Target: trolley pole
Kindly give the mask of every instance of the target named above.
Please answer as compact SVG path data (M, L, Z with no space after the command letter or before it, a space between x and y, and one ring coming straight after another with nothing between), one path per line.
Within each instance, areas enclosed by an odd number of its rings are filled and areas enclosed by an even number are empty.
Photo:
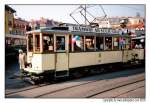
M86 3L85 5L85 26L86 24Z

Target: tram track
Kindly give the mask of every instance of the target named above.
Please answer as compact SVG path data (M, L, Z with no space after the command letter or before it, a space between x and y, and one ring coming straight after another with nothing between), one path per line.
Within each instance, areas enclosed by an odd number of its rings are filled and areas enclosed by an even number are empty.
M51 82L53 83L41 84L37 85L33 85L29 87L23 88L19 90L17 90L10 92L6 92L6 94L5 92L6 96L11 95L16 93L23 92L28 90L37 89L38 88L47 86L60 83L64 83L72 81L73 80L70 80L66 81L53 82L55 81ZM84 78L76 78L79 79L83 79L84 81ZM95 81L90 81L93 82ZM81 85L83 84L78 84ZM89 83L88 81L87 83ZM84 84L86 84L85 82ZM90 78L90 77L89 76L89 78ZM76 82L76 79L75 80ZM72 85L72 87L73 87L73 86Z
M115 98L118 98L120 96L128 93L136 90L142 88L146 86L141 86L139 87L134 89L124 93L116 96Z
M142 80L137 81L130 83L126 84L114 87L100 92L87 96L86 98L91 98L95 96L99 95L103 93L112 91L119 88L125 88L123 87L127 86L138 83L144 81L144 79ZM135 90L139 88L145 87L143 86L144 85L140 86L131 90L127 91L123 93L113 97L114 98L120 97L119 96L127 93ZM112 97L111 96L111 98L112 98Z
M49 97L54 98L61 98L65 97L72 98L91 98L91 97L96 95L102 92L102 93L116 88L120 88L119 87L131 84L141 81L145 80L143 76L137 76L137 79L136 77L132 77L128 79L129 78L122 78L122 81L118 80L121 78L118 79L118 78L114 80L110 79L111 80L107 80L95 81L95 83L93 82L79 85L70 87L55 91L51 92L48 92L44 94L42 94L38 96L35 97L38 98L45 98ZM75 93L71 93L71 91L73 92ZM102 86L99 86L100 85ZM69 93L71 94L68 94Z
M41 85L36 85L24 88L20 89L21 90L16 90L11 92L7 92L4 94L9 95L16 93L23 92L24 91L33 89L41 87L48 85L50 84L43 84Z
M81 86L93 84L99 81L100 82L102 83L105 82L111 81L111 79L109 81L109 78L112 78L115 76L113 75L117 76L117 72L116 74L109 76L111 75L108 76L108 74L106 74L99 76L95 76L86 78L82 78L78 80L68 81L63 82L59 83L61 82L54 84L46 84L39 86L37 86L33 87L20 90L8 93L6 93L6 97L18 97L18 95L22 95L20 96L24 97L39 98L44 96L47 95L55 93L62 91L69 90L67 89L77 88ZM28 94L31 94L33 91L33 94L29 96ZM90 78L97 78L93 80L93 79ZM119 73L118 75L120 75ZM86 97L88 97L87 95ZM37 92L38 91L40 92Z
M71 88L78 86L87 84L92 83L97 81L88 81L90 82L80 83L76 85L71 86L64 88L52 91L52 92L45 93L41 95L36 96L33 98L37 98L43 95L50 94L48 93L53 93L59 91ZM50 86L50 84L48 85L38 86L31 88L22 90L9 93L6 94L6 97L9 97L10 95L14 95L14 94L23 92L28 91L35 89L42 88L43 87ZM68 80L67 82L69 82Z
M140 81L139 81L125 85L115 88L113 88L113 89L102 92L100 92L90 97L91 98L107 98L105 97L110 98L118 98L120 96L133 91L138 89L141 88L145 87L145 82L146 81L142 80Z

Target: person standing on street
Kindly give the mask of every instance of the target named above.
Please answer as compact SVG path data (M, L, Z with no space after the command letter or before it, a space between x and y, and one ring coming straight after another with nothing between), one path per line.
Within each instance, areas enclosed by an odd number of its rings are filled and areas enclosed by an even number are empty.
M20 71L20 75L22 79L23 74L23 70L25 67L25 55L21 49L19 51L19 61Z

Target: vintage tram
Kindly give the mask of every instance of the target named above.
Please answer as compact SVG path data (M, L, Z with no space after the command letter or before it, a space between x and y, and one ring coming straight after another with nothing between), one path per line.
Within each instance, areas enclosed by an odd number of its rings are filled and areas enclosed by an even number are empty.
M43 28L27 32L27 64L29 65L22 69L31 76L38 77L46 75L46 76L55 78L69 76L71 70L78 70L78 68L85 67L95 66L97 65L99 66L105 64L126 63L132 60L133 56L133 54L137 54L138 57L137 57L139 61L144 59L144 49L142 48L138 49L134 49L131 45L131 38L125 33L121 33L119 32L121 31L108 28L92 28L84 26L70 25L72 26L66 26L47 28Z

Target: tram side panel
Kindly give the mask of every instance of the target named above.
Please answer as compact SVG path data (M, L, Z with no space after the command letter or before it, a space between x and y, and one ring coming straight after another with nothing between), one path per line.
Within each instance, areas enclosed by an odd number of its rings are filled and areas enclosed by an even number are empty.
M115 63L122 62L122 51L104 51L106 52L102 52L101 64L106 64L109 63L107 64L111 63Z
M122 62L125 63L131 60L132 58L132 56L133 50L123 50L122 53Z
M55 54L42 54L42 70L45 71L49 71L47 70L51 71L55 69Z
M144 60L144 49L133 49L133 52L137 54L138 54L138 59L140 60Z
M142 60L144 60L144 49L133 49L131 50L124 50L122 51L123 57L123 62L125 63L129 61L130 61L136 57L134 57L136 53L138 55L137 59Z
M96 63L96 58L98 54L99 53L93 52L82 52L78 53L70 53L69 58L69 68L83 67L86 66L95 65Z
M31 53L29 53L27 57L28 57L28 63L32 63L32 67L30 68L26 68L25 70L31 73L39 74L44 72L47 71L53 71L55 68L55 58L54 60L55 56L54 54L37 54L35 53L31 55Z
M89 66L103 64L115 63L122 62L122 51L105 51L103 52L91 52L75 53L70 53L69 60L69 68L73 68L80 67Z
M40 54L33 54L32 59L32 68L29 70L30 72L38 74L43 72L42 67L42 55Z
M68 59L68 53L56 53L55 55L55 59L56 71L63 71L67 70L67 72L69 68L68 65L69 60Z

